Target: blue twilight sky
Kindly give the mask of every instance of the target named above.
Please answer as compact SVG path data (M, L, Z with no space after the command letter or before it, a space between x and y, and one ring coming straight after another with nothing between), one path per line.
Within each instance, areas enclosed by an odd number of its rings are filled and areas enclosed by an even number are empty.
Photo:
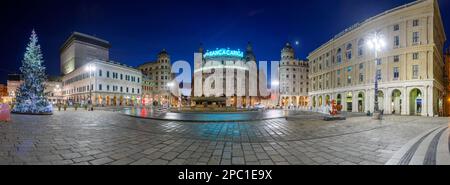
M299 45L295 47L298 58L304 58L313 50L321 45L346 28L384 11L414 1L411 0L253 0L67 0L9 0L0 2L0 21L4 27L0 31L0 83L6 83L7 74L18 72L29 35L33 27L37 31L44 54L45 64L50 75L59 75L59 48L72 31L77 31L97 36L111 42L110 59L131 65L136 66L144 62L154 60L158 52L164 48L169 52L173 61L180 60L193 61L193 52L197 50L201 42L206 50L221 47L239 48L244 51L247 41L252 42L257 60L279 60L281 49L288 40L292 43L299 40ZM447 34L450 38L450 0L439 0L441 11Z

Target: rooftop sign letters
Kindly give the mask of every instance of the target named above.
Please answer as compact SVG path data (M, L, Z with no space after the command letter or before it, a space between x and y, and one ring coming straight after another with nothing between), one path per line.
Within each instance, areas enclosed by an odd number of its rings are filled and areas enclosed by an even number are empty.
M244 57L244 53L242 51L238 50L233 50L222 48L221 49L217 49L213 51L207 51L204 55L205 58L225 57L233 57L242 58Z

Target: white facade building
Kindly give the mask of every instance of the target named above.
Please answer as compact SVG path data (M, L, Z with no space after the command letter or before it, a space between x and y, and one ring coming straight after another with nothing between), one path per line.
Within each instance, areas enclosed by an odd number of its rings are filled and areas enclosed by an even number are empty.
M119 106L140 104L141 96L141 87L142 73L138 70L132 67L110 61L93 60L93 61L84 65L68 74L63 77L63 95L68 102L86 104L92 95L92 102L94 105L113 106Z
M76 103L89 103L90 99L94 105L113 106L132 105L139 104L141 99L141 89L142 73L138 70L132 67L109 60L109 50L110 46L109 42L92 36L76 32L74 32L61 47L61 71L64 75L62 79L62 92L65 100L71 104Z
M308 58L310 62L310 106L316 110L320 110L329 103L325 100L334 100L343 107L342 111L353 112L373 112L375 105L375 96L378 96L378 108L386 114L414 115L429 116L442 115L443 109L443 101L445 88L444 79L443 45L446 39L438 3L434 0L419 0L387 11L355 25L347 29L309 54ZM377 53L369 47L368 40L372 40L375 33L381 37L385 44ZM375 93L375 78L378 78L378 91Z

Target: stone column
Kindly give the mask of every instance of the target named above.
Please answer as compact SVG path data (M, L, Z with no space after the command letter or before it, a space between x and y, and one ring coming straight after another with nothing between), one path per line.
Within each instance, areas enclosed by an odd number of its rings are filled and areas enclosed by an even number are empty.
M407 87L405 91L405 95L406 99L405 100L406 105L405 109L406 107L405 113L406 111L406 115L411 115L410 108L411 105L409 105L413 102L410 102L410 96L409 96L410 94L408 93L411 88L410 86L409 88Z
M353 95L352 98L352 112L358 112L358 91L353 91L352 94Z
M428 86L427 86L426 90L428 95L427 96L427 104L423 104L426 106L427 106L428 116L434 116L434 112L433 105L434 101L433 96L434 96L432 87Z
M345 93L341 93L341 99L342 111L347 111L347 92L343 92Z
M428 112L428 108L427 104L429 103L428 98L428 91L427 93L428 86L425 87L420 89L420 90L422 93L422 109L421 116L427 116Z
M392 89L386 89L384 93L385 96L384 101L384 105L385 109L384 113L387 114L392 114Z
M405 87L403 87L402 90L404 92L400 92L402 93L401 96L402 100L401 107L401 115L407 115L407 108L408 110L407 101L408 103L407 99L408 95L407 97L407 88Z

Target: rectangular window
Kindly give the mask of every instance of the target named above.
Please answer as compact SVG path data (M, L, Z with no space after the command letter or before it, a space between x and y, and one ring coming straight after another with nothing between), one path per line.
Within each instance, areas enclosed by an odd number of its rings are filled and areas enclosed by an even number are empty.
M419 69L419 65L413 65L412 68L412 78L414 79L418 79Z
M393 72L394 80L398 80L399 76L399 68L398 67L394 67L393 70Z
M397 55L395 56L394 57L394 62L399 62L399 56Z
M337 80L337 85L340 86L340 77L338 77Z
M363 73L360 73L359 76L359 81L362 82L364 81L364 77Z
M108 79L110 76L110 74L108 70L107 72L107 75L106 75Z
M120 74L120 80L123 80L123 74Z
M349 74L347 78L347 83L350 84L351 84L351 80L352 78Z
M120 90L120 92L123 92L123 87L121 85Z
M413 32L413 44L419 44L419 32Z
M364 68L364 64L362 63L359 64L359 69L363 69Z
M337 75L340 75L340 70L337 70Z
M102 70L99 70L99 75L101 78L102 74Z
M377 65L381 65L382 61L381 59L377 59L376 61Z
M108 92L110 88L109 87L111 86L107 85L107 90Z
M399 36L394 36L394 46L395 48L399 47L400 43Z
M419 58L419 53L415 52L417 53L413 53L413 60L418 60Z
M420 20L416 19L414 20L413 21L413 25L414 27L419 25L419 21Z
M399 29L399 25L397 24L395 25L394 26L394 31L398 31Z
M352 70L352 67L350 65L347 70L349 72L353 71Z
M102 84L99 84L99 90L102 91Z

